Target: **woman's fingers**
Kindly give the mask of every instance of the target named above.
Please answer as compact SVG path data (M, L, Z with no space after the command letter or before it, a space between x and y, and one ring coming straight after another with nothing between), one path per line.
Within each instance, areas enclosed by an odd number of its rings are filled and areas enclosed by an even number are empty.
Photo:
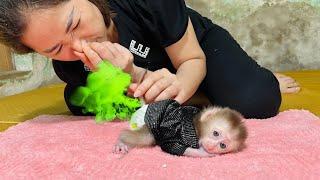
M134 97L139 97L145 94L151 87L154 83L163 77L160 73L155 72L154 71L151 75L147 76L144 80L137 88L134 94Z
M171 85L171 86L168 87L157 96L154 101L159 101L173 98L173 97L177 96L177 95L179 91L177 87Z
M114 43L114 47L120 52L125 59L129 59L129 60L133 61L133 56L131 52L126 48L117 43Z
M134 97L139 97L144 96L146 102L160 101L161 100L175 98L179 103L183 102L184 96L182 89L181 91L181 86L175 75L171 73L166 69L162 69L157 71L153 72L145 78L145 79L136 89L135 94L134 92Z
M84 53L79 53L81 52L74 51L74 54L79 57L82 62L88 67L91 69L89 70L93 70L96 68L94 66L86 56Z
M106 60L111 60L115 58L115 55L110 51L108 47L101 43L93 42L94 43L90 43L90 48L92 48L92 50L93 50L99 55L101 59Z
M96 52L84 41L82 41L82 48L84 53L87 58L95 68L96 68L98 64L102 61L102 58L96 53L98 52Z
M168 78L164 77L155 82L148 90L145 94L144 97L147 102L150 102L157 98L163 91L171 85L172 81L170 78Z
M180 91L177 95L174 100L175 100L181 104L185 102L186 101L185 97L185 93L182 91Z
M112 59L114 59L116 56L118 59L119 55L120 57L121 55L120 51L116 48L115 48L114 44L110 43L112 42L107 41L105 42L103 42L102 45L104 47L110 52L113 57Z
M127 90L127 95L129 96L133 96L133 95L135 91L138 86L138 84L137 83L134 83L130 84L130 85Z
M108 41L105 42L99 43L98 42L94 42L90 44L90 49L91 47L93 51L95 51L98 56L103 60L107 60L112 64L115 66L120 68L126 72L131 73L133 64L133 56L131 52L124 47L116 43L112 43Z
M129 50L117 43L114 43L113 46L119 53L120 54L121 54L119 61L121 63L120 67L126 72L131 74L131 73L133 69L133 59L134 59L133 55Z

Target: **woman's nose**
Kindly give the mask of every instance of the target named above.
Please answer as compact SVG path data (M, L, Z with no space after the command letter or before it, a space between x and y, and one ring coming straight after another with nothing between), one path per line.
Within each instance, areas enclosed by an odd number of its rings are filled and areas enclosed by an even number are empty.
M81 39L77 38L73 38L70 43L71 49L78 52L83 52L82 48Z

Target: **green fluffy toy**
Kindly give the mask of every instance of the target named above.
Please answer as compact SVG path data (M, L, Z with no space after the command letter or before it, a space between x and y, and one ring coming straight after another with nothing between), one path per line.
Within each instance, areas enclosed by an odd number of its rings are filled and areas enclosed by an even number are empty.
M107 61L102 61L98 66L98 70L95 72L91 72L88 76L86 86L82 86L76 89L72 95L70 100L71 104L76 106L83 107L83 112L85 113L89 112L95 114L97 123L101 123L107 121L111 121L117 118L123 120L128 120L131 116L142 104L138 99L126 96L127 89L131 82L131 78L130 75L124 72L119 68L115 67Z

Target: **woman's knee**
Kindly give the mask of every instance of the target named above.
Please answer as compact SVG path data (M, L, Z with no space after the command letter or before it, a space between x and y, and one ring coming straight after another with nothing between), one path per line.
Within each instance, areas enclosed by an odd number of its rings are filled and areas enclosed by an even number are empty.
M246 118L267 118L272 117L278 114L281 103L281 95L278 81L270 71L270 74L259 79L256 79L256 83L252 83L249 90L244 91L238 95L238 101L234 103L238 109L243 113Z
M235 90L230 90L216 94L214 98L208 94L209 99L213 101L213 104L222 106L226 106L234 109L240 112L246 118L267 118L275 116L278 113L281 102L281 95L278 81L276 79L270 71L271 74L264 75L259 78L255 77L255 79L248 83L244 83L241 87L235 87Z
M260 119L272 117L278 114L279 109L281 102L281 97L280 93L272 92L263 92L259 93L258 91L258 93L247 96L243 96L244 98L240 101L234 103L235 108L239 111L247 118L260 118Z

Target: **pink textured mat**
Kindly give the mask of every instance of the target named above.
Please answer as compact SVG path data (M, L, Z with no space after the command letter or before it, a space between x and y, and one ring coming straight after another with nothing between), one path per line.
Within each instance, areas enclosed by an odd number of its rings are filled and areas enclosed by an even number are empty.
M315 179L320 177L320 119L307 111L292 110L281 113L276 117L265 120L246 120L249 130L249 136L246 149L239 153L203 159L172 156L164 153L157 147L146 149L134 149L127 155L123 157L110 153L121 129L128 125L124 122L114 122L101 125L96 124L90 117L44 116L37 117L33 120L20 124L0 134L0 179L20 179L24 178L45 179L83 179L87 177L91 179L198 179L216 178L221 179L258 179L282 178L289 179Z

